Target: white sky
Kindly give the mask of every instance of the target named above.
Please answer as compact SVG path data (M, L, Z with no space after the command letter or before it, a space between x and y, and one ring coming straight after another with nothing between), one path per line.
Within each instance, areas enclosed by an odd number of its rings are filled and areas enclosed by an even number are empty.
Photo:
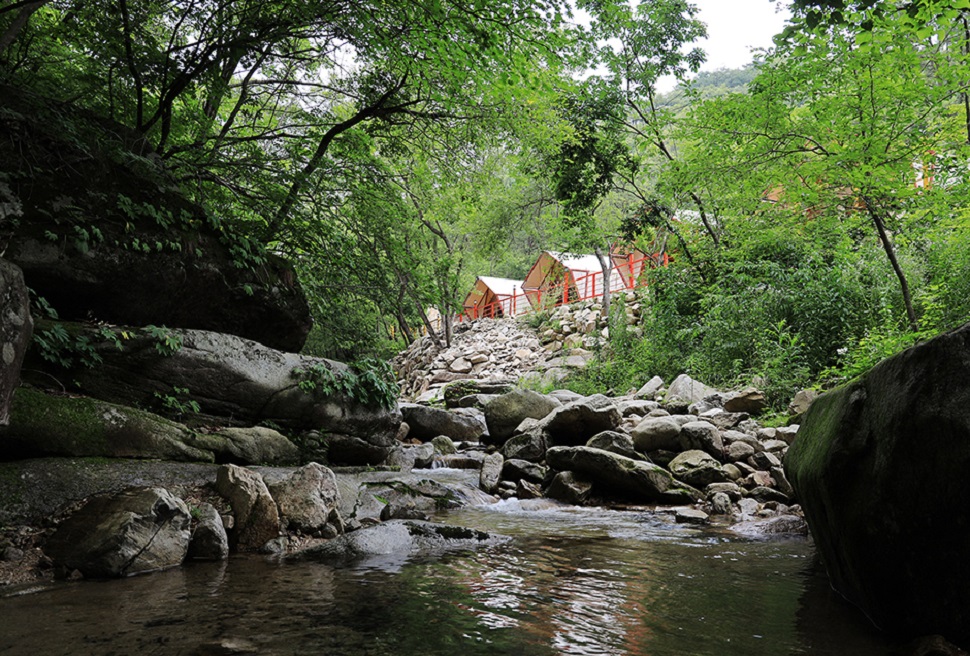
M770 0L691 0L700 9L699 17L707 26L709 37L698 44L709 54L703 70L715 70L719 68L738 68L751 61L751 48L769 48L772 44L772 37L783 29L785 21L791 14L786 4Z

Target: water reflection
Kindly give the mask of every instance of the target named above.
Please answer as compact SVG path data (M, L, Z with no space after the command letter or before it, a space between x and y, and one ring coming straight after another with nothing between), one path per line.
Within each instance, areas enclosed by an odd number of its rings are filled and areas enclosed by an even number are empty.
M491 509L463 510L444 519L515 536L513 541L479 551L410 562L393 572L374 567L333 568L315 563L282 563L257 557L236 559L227 564L198 564L159 574L118 581L58 584L39 594L0 599L0 654L194 654L199 645L227 639L246 640L262 654L366 654L375 656L513 654L542 656L555 654L666 655L885 654L885 646L853 609L836 599L816 571L807 542L756 542L736 540L676 525L659 515L563 508L538 504L508 504Z

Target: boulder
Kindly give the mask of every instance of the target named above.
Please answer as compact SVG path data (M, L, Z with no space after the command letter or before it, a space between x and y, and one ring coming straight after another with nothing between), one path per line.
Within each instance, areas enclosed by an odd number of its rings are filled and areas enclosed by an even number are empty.
M485 407L485 416L489 434L490 443L500 445L513 435L517 426L526 418L542 419L562 404L558 400L527 389L517 389L499 396L491 400Z
M435 453L442 455L452 455L458 452L456 445L448 436L440 435L432 439L431 443Z
M482 490L488 493L493 493L498 485L503 469L504 458L501 453L497 452L487 455L482 463L480 475L480 486Z
M401 418L400 410L395 406L388 408L375 401L361 403L337 391L335 382L354 373L343 363L273 350L255 342L230 335L195 330L119 329L121 350L114 341L106 339L93 327L76 324L67 326L71 333L88 338L101 362L73 368L68 374L79 390L105 401L149 407L178 388L186 389L203 413L237 422L257 423L267 421L292 429L311 429L359 438L372 446L384 448L393 446ZM45 370L52 376L63 376L64 372L31 355L31 368ZM49 381L49 376L42 376L37 382Z
M541 462L545 457L547 446L543 431L537 428L533 428L526 432L517 435L506 441L502 447L501 452L506 459L519 459L534 462Z
M43 548L56 565L68 571L77 569L86 577L108 578L119 577L177 566L185 559L190 539L190 512L183 502L163 488L133 488L117 494L96 496L61 524Z
M559 471L571 471L581 474L594 482L597 488L613 492L640 502L653 502L670 500L670 494L677 486L669 472L658 466L647 462L635 460L606 451L584 446L575 447L551 447L546 454L547 463L553 469Z
M799 417L808 411L815 399L819 396L819 392L815 390L807 389L798 391L794 396L787 409L789 414L795 417Z
M723 405L724 410L731 413L747 413L751 415L757 415L764 411L768 406L767 400L762 392L753 387L746 387L740 391L732 394L726 399Z
M697 421L684 424L678 437L681 450L691 450L696 449L701 450L720 460L724 457L723 441L720 433L716 427L705 421Z
M622 419L619 411L610 399L602 395L595 395L569 403L557 408L539 423L547 435L547 444L561 446L581 446L593 436L604 431L612 431L619 425Z
M9 412L14 392L20 384L20 372L26 350L32 334L33 322L31 317L29 296L20 269L6 260L0 259L0 359L0 426L8 424Z
M665 406L679 412L685 410L690 404L702 401L706 397L719 394L718 390L707 386L693 379L686 374L681 374L669 385L664 401Z
M636 450L642 453L646 453L660 449L667 450L676 450L680 448L679 435L681 431L681 424L669 417L647 417L632 430L631 434Z
M675 513L675 519L676 523L696 524L701 525L709 523L709 515L703 511L690 508L678 508Z
M511 391L514 387L514 381L509 380L483 381L468 380L449 383L443 389L443 399L447 408L464 407L470 407L462 404L461 399L470 396L482 396L488 398Z
M504 460L502 471L502 478L506 480L518 481L519 480L526 480L537 483L544 482L548 469L541 465L524 460L518 459L511 460Z
M231 545L238 550L253 551L258 550L269 541L279 536L280 520L276 504L262 478L257 472L230 464L221 466L217 472L216 489L219 494L228 500L232 508L234 517L234 525L229 537Z
M118 325L165 325L233 333L282 350L296 352L302 348L312 324L308 304L292 267L253 241L235 234L232 225L211 216L181 193L144 137L106 119L95 120L66 104L58 104L57 113L75 114L72 120L86 128L83 133L56 128L65 123L45 121L50 104L5 85L0 91L6 112L0 143L0 176L17 208L18 226L4 246L6 258L21 268L30 287L52 305L63 319L83 320L91 316Z
M621 414L624 418L635 414L642 417L659 408L659 404L656 401L646 400L626 400L617 401L616 405Z
M14 396L10 425L5 428L5 450L21 457L48 455L52 456L148 458L183 461L214 462L215 456L210 447L219 446L219 440L199 435L181 425L148 412L84 397L49 395L31 388L21 387Z
M228 537L221 517L218 512L211 504L203 503L191 512L197 517L197 523L191 537L187 553L187 559L200 560L224 560L228 557L229 551Z
M634 398L638 399L655 400L658 393L663 387L664 383L663 379L658 376L654 376L638 390L634 393Z
M682 453L675 457L667 466L677 479L693 487L704 488L713 483L722 483L728 480L727 476L721 468L720 463L704 451L696 450L690 450Z
M546 497L574 505L583 505L591 494L593 483L584 475L569 471L561 471L556 474L545 493Z
M966 583L970 578L970 523L966 522L966 476L970 448L970 323L887 359L850 384L817 398L807 413L785 459L785 470L804 511L833 586L885 630L904 638L939 632L958 643L970 644L970 605L966 601Z
M631 436L627 434L614 431L604 431L593 436L587 441L586 446L600 449L608 451L634 459L642 459L642 456L635 450L633 440Z
M333 532L339 533L343 531L343 522L338 510L340 502L340 495L335 476L330 469L317 463L310 463L289 474L281 480L273 482L267 486L271 496L276 503L281 521L285 527L311 533L325 530L328 523L333 527Z
M208 435L212 439L218 439L219 443L210 447L216 455L217 461L248 465L252 464L293 465L300 462L300 449L292 442L278 431L261 426L251 427L231 427L221 428Z
M439 435L444 435L456 441L477 441L486 428L483 418L460 414L437 408L408 403L402 403L400 407L403 419L410 427L408 437L424 441L428 441Z

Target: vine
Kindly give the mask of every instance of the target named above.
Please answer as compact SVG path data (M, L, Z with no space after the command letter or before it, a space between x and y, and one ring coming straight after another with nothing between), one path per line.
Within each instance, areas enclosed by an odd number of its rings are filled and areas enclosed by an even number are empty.
M328 367L324 362L313 363L306 367L293 369L292 375L298 379L297 386L307 394L320 393L327 396L344 395L364 405L378 405L384 408L392 408L401 392L395 381L392 368L386 361L369 358L354 363L345 371L337 372Z

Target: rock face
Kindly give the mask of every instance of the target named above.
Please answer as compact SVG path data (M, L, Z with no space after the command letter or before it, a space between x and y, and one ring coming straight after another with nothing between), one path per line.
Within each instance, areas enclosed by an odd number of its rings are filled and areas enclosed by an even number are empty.
M398 408L387 409L375 404L364 405L341 395L327 393L326 384L313 382L313 371L326 372L333 376L342 376L349 368L342 363L281 352L232 335L192 330L166 330L163 338L133 328L121 351L111 342L94 339L94 348L103 361L95 367L76 367L68 373L83 392L110 402L149 406L178 387L187 389L198 402L203 413L242 422L255 423L268 420L289 428L317 430L362 441L364 447L374 451L379 463L393 444L402 417ZM347 460L345 464L375 464ZM63 375L62 371L53 370L51 375ZM169 339L175 346L165 346ZM44 364L34 361L39 368Z
M76 116L86 127L86 134L68 137L43 120L44 110L10 86L0 89L7 112L0 123L0 166L19 226L4 248L8 259L23 269L28 286L52 305L63 319L84 319L91 315L116 324L177 326L237 334L286 351L300 351L311 325L307 301L290 265L239 237L180 193L171 178L151 160L156 157L146 141L120 125ZM70 112L68 105L60 104L58 112Z
M8 424L9 410L13 394L20 382L20 371L26 350L32 334L33 323L30 315L28 294L21 271L16 266L0 258L0 426Z
M235 465L223 465L217 472L216 489L220 495L229 500L235 519L235 524L230 534L230 544L240 550L257 550L279 535L280 520L276 504L270 494L263 480L258 473Z
M880 627L903 638L939 633L959 643L970 644L970 606L966 602L966 584L970 577L970 523L966 522L965 482L970 450L970 330L970 323L882 362L855 382L815 399L785 459L785 470L798 497L834 587L859 607Z
M101 578L118 577L180 565L186 555L190 538L190 514L184 503L166 490L159 488L135 488L115 495L95 497L65 521L50 539L45 548L47 555L58 565L70 570L79 570L84 576Z

